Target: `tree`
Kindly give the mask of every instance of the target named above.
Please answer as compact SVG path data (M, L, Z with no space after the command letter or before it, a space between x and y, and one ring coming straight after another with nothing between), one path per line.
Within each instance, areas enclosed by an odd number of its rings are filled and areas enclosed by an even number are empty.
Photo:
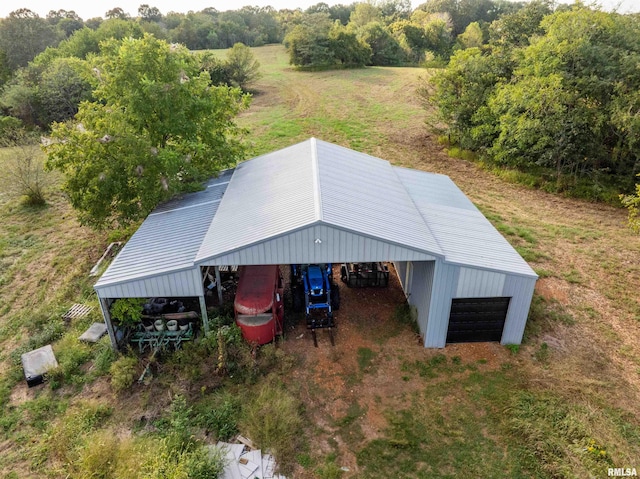
M508 69L503 58L485 54L478 48L471 48L464 50L458 50L451 58L448 67L440 71L435 75L433 81L437 90L432 95L427 91L423 90L424 99L434 103L438 107L439 119L447 125L447 130L453 141L468 149L475 149L490 146L495 134L495 123L487 119L487 102L499 82L505 80L505 73ZM483 141L479 142L480 137Z
M129 15L122 9L123 8L117 7L110 10L105 13L105 18L110 19L118 19L125 20L129 18Z
M59 31L63 33L65 37L68 37L75 31L84 27L84 23L80 17L72 10L69 11L61 9L56 11L52 10L47 14L47 21L52 25L56 26Z
M478 22L472 22L467 26L465 30L462 34L458 36L458 41L459 45L463 48L481 47L483 44L483 32Z
M47 46L57 45L59 38L54 26L30 10L23 8L10 13L7 18L0 20L0 50L4 51L9 68L13 70L26 65L39 53L45 50Z
M243 148L238 138L239 130L234 121L235 115L249 104L239 89L210 86L209 74L200 71L196 58L186 49L145 35L142 39L111 40L102 44L101 55L94 59L100 83L93 93L96 101L82 103L74 121L54 125L51 144L46 147L48 167L58 169L65 174L64 188L83 223L101 228L116 223L124 224L145 217L158 203L181 191L192 190L204 179L233 164L243 156Z
M370 64L380 66L397 65L403 63L406 59L405 53L395 37L394 38L384 25L378 22L373 22L368 24L359 31L359 35L362 41L370 46L372 53Z
M308 15L304 14L299 23L290 30L285 37L284 42L288 52L290 64L303 67L320 67L333 65L335 61L332 51L329 44L329 31L332 26L331 20L326 14L318 13Z
M371 3L357 3L354 10L351 14L350 19L350 25L357 28L362 27L372 22L382 22L381 10Z
M367 65L370 61L372 54L371 47L359 39L354 32L349 30L338 21L336 21L329 32L329 47L333 54L333 57L338 64L347 67L361 67Z
M409 18L412 12L411 1L409 0L379 0L373 3L378 7L383 18L389 23L400 20Z
M170 31L170 37L174 42L183 44L192 50L198 50L214 48L218 47L217 41L217 37L214 19L210 15L199 13L190 12L183 17L179 25L174 29Z
M147 4L141 4L138 9L138 15L140 19L144 21L156 23L162 21L162 15L160 11L157 7L151 7Z
M628 222L631 229L637 233L640 233L640 183L635 185L635 194L631 195L621 195L620 198L622 203L628 210ZM638 176L640 177L640 173Z
M257 80L260 76L260 63L257 61L250 48L241 43L236 43L227 54L227 67L229 74L229 79L232 86L237 86L245 90L248 85Z
M42 127L47 128L54 122L61 122L73 118L78 111L80 103L92 99L92 86L89 80L91 73L91 69L87 63L77 58L57 58L51 62L41 74L38 86L39 111L38 122Z
M526 4L523 8L515 12L502 16L492 23L490 27L490 36L491 40L494 44L507 45L514 47L523 47L529 45L531 37L544 35L544 31L541 26L542 19L553 12L552 8L553 4L551 0L532 0Z

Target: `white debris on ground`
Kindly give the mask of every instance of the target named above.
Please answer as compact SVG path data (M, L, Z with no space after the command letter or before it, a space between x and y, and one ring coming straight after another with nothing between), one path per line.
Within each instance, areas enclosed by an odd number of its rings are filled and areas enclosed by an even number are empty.
M220 449L224 453L226 460L226 466L220 479L286 479L286 477L275 473L276 465L275 459L272 455L267 453L263 454L260 449L255 449L251 441L239 435L236 439L238 443L233 443L219 442L214 446L208 447Z

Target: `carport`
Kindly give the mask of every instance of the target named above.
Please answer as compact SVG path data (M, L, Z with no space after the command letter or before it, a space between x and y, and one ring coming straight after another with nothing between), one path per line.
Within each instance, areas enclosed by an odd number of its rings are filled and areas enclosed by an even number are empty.
M219 282L219 267L230 265L291 264L387 261L394 263L409 303L416 308L425 347L444 347L447 341L499 340L504 344L520 344L537 276L519 255L448 177L394 166L384 160L312 138L306 141L247 161L211 180L203 191L182 197L159 207L145 220L95 286L114 347L118 341L109 314L109 305L116 298L129 297L186 296L198 298L205 331L207 324L203 276L205 271L214 271Z

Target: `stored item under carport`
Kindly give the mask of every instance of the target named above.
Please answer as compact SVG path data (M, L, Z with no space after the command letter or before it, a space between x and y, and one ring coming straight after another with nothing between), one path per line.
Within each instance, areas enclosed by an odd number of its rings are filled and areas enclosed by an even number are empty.
M303 297L307 327L311 331L315 346L317 347L316 329L328 329L331 342L335 346L333 332L335 325L333 311L339 309L340 299L338 286L333 281L331 262L326 264L292 265L292 290L294 297L294 305L301 305L302 301L298 298Z
M387 287L389 283L389 269L387 263L377 262L371 262L367 263L343 263L341 267L341 279L348 287Z
M244 339L253 344L262 345L273 341L276 335L281 335L283 331L284 308L283 303L283 280L278 265L267 265L255 266L241 266L239 273L240 277L234 303L235 316L237 325L241 328Z

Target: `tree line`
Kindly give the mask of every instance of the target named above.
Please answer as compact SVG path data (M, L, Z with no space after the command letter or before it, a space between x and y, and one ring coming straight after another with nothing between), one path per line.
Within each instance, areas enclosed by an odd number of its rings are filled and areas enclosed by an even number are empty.
M640 166L640 16L605 12L579 3L554 9L551 1L534 0L518 11L501 17L489 25L487 42L455 51L447 65L421 91L422 97L436 107L439 115L436 119L452 144L475 152L487 163L527 173L531 182L549 189L594 199L616 200L620 192L632 192Z
M609 13L580 3L558 6L551 0L513 2L506 0L428 0L413 10L409 0L370 0L366 2L330 6L321 2L303 11L250 7L220 13L211 7L198 12L164 14L147 4L140 5L137 17L129 17L121 8L113 8L102 17L83 21L72 11L52 10L44 19L27 9L19 9L0 21L0 105L3 115L19 119L24 125L50 129L50 125L76 117L82 103L100 101L95 85L101 74L96 62L110 42L153 37L168 44L181 44L191 51L199 72L206 72L210 86L247 87L258 75L258 65L247 46L284 42L292 65L302 69L316 69L415 64L440 67L434 77L423 84L418 93L437 115L429 120L457 147L472 151L488 164L523 172L530 184L591 198L610 200L622 191L624 203L636 212L640 201L634 192L635 178L640 171L640 62L640 16ZM234 46L225 61L210 52L193 53L193 51Z

